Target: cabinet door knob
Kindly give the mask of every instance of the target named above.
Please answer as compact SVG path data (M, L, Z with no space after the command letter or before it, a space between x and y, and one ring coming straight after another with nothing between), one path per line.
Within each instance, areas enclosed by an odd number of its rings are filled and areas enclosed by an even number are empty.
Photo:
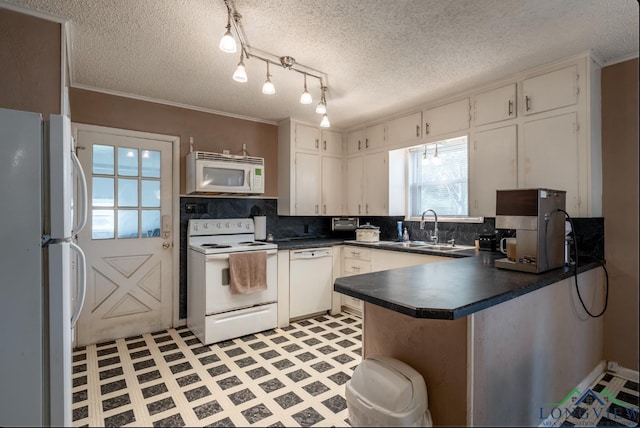
M362 141L358 140L358 150L361 150L361 142Z
M361 206L359 203L358 208L358 214L361 214Z
M508 102L508 116L512 116L513 114L513 102L514 101L510 100Z
M525 96L525 107L526 111L530 111L531 109L531 97L527 96Z
M368 141L368 137L365 141L365 148L369 149L367 148L369 148Z
M365 206L365 213L369 214L368 213L368 202Z
M319 206L317 205L315 205L315 213L318 214L319 212Z
M325 152L327 149L327 144L326 140L324 142L323 140L323 145Z
M427 122L425 122L425 134L429 134L429 123Z
M319 148L319 139L315 139L315 147L318 148Z
M420 126L418 125L416 125L416 137L419 137L420 135L419 136Z

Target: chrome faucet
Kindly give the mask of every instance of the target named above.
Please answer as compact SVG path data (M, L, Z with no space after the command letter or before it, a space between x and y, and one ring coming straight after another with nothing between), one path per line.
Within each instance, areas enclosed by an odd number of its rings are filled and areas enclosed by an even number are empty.
M425 214L429 212L433 213L434 217L434 230L432 236L431 234L430 239L434 245L438 243L438 218L436 212L432 209L426 209L422 214L422 215L420 223L420 229L424 231L425 223Z

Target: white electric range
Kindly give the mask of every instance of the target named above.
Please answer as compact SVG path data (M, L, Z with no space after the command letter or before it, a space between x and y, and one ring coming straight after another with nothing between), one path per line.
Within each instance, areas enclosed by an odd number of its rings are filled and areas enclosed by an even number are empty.
M203 344L210 344L270 329L277 327L277 244L255 240L255 226L252 218L238 218L234 219L190 219L187 230L187 325ZM229 255L234 252L266 251L266 261L267 289L245 294L233 293L229 284Z

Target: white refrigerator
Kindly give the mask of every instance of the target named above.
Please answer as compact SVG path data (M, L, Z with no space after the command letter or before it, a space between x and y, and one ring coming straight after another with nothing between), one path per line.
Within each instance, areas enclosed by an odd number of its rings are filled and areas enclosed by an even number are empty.
M0 109L0 326L0 426L71 426L71 400L73 328L82 308L86 286L85 260L82 251L72 240L86 222L86 181L72 147L71 126L68 117L52 115L47 122L37 113Z

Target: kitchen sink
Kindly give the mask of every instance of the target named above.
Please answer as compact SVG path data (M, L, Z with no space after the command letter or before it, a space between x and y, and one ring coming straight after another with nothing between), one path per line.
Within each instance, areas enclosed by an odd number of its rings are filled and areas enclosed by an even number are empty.
M457 245L453 246L449 244L444 244L440 245L436 244L431 244L425 241L411 241L407 242L386 242L381 245L385 245L397 247L402 247L428 251L454 251L470 249L476 248L471 246Z

